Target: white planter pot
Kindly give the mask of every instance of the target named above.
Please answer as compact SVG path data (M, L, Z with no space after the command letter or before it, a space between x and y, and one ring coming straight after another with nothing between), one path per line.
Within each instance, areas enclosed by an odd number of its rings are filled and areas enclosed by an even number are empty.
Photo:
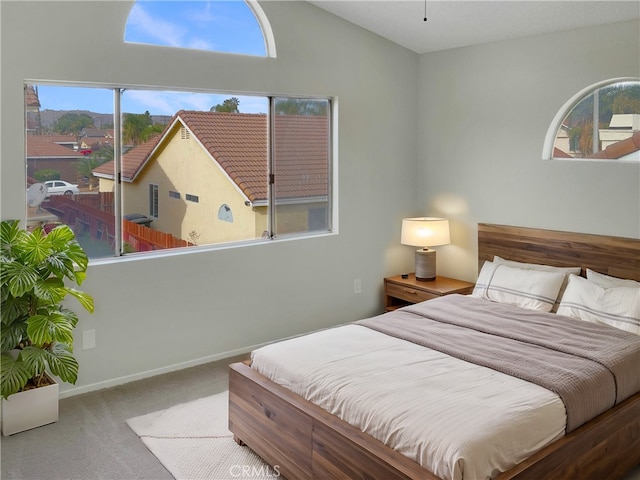
M54 382L53 384L42 387L16 393L8 397L8 399L2 399L2 435L9 435L58 421L58 407L59 403L58 394L58 384Z

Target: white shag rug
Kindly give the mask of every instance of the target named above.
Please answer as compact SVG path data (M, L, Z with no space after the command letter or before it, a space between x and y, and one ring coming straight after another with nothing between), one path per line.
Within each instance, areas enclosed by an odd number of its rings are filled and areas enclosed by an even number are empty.
M259 457L247 447L238 445L233 439L233 435L228 429L228 391L163 410L127 420L128 425L171 474L178 480L232 480L242 478L262 479L279 477L279 472L270 467Z

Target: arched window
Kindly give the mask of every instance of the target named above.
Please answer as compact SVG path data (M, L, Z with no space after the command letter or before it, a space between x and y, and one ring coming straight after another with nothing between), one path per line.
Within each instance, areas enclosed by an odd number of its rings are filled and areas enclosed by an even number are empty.
M224 221L231 223L233 223L233 214L231 209L227 204L223 204L219 207L218 214L218 219Z
M640 161L640 78L620 78L603 81L582 90L567 102L556 115L547 133L543 150L543 159L611 161Z
M237 1L159 1L136 1L128 17L124 37L125 42L179 48L203 50L247 55L275 57L275 43L269 22L261 7L255 0Z

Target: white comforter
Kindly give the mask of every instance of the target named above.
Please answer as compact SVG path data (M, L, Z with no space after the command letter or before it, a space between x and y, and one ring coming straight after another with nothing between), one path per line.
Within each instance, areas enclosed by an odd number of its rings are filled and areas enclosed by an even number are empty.
M501 471L505 471L564 434L566 417L564 405L557 395L537 385L356 325L346 325L267 346L252 352L252 368L276 382L390 446L445 480L478 480L491 478Z

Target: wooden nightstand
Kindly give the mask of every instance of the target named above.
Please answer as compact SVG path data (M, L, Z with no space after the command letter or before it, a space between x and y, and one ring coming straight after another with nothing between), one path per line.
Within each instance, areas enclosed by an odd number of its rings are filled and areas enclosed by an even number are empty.
M455 293L462 294L468 294L472 293L474 287L473 283L441 276L437 276L435 280L427 281L417 281L413 272L404 280L401 275L384 278L385 311L391 311L404 306L420 302L442 296Z

